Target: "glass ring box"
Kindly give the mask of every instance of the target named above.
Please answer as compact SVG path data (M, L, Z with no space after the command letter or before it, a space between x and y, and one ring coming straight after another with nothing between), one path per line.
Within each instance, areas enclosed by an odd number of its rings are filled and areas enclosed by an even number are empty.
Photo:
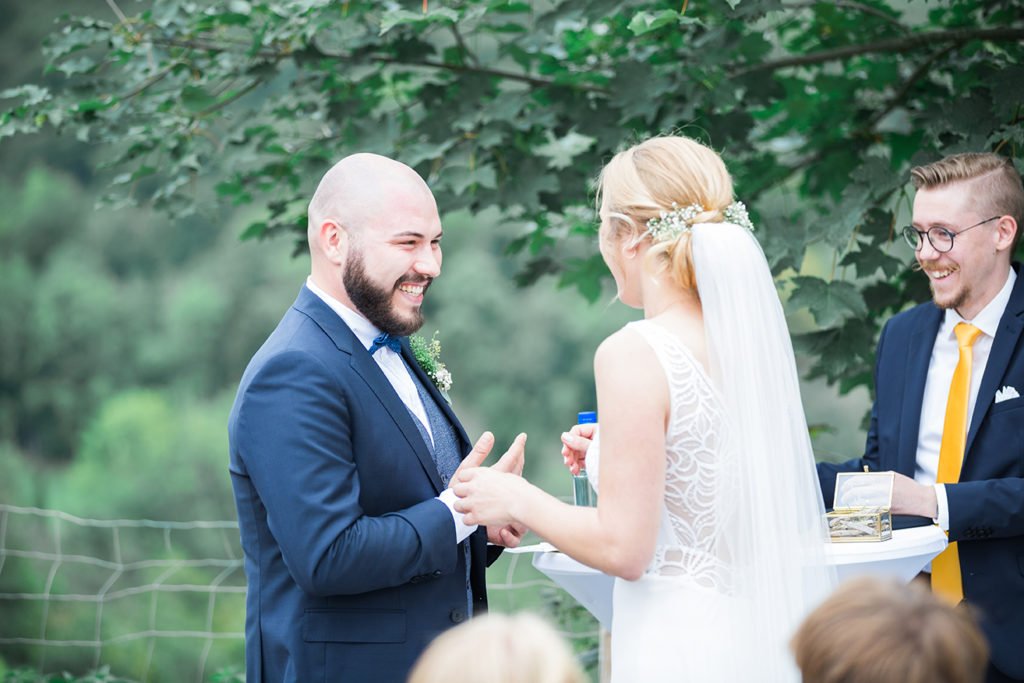
M892 539L891 501L894 476L892 472L855 472L837 474L833 511L826 514L830 539L832 543L885 541Z

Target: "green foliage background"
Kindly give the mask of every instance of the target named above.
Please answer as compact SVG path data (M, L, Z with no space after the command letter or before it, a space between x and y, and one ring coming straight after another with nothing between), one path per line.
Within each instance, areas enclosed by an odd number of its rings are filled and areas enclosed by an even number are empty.
M374 150L416 166L436 192L445 218L445 269L429 296L426 334L439 329L456 407L472 434L490 427L504 443L520 430L531 432L529 476L556 493L567 493L556 436L593 403L591 357L599 340L637 314L611 303L605 270L594 247L593 176L614 151L646 135L680 130L721 150L748 205L787 304L805 378L804 398L819 455L837 457L858 451L877 329L892 313L928 296L924 280L910 272L911 254L893 238L908 212L909 166L957 151L994 150L1018 159L1024 139L1024 2L939 0L692 0L680 3L591 0L458 0L418 3L305 0L79 0L71 10L57 0L13 3L0 37L0 294L0 501L104 518L227 519L234 515L226 468L226 415L240 371L297 292L308 266L302 251L306 203L324 169L347 152ZM38 571L7 567L0 575L0 592L33 584ZM0 648L0 668L35 662L30 648ZM172 647L158 656L155 671L173 672L182 652ZM129 675L137 653L110 660L116 674ZM502 594L495 602L506 609L540 599ZM217 665L241 661L237 646L215 656ZM70 656L60 664L84 672L88 659ZM528 575L504 561L493 572ZM166 608L169 617L190 611L182 602ZM29 609L8 621L35 623Z

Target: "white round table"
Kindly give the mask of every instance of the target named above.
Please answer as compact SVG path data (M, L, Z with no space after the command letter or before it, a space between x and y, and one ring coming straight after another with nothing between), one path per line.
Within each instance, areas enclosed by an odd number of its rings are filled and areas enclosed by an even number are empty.
M826 545L826 556L835 567L840 581L857 576L869 575L895 578L908 583L937 555L944 550L947 544L946 534L937 526L930 525L921 527L894 530L891 540L882 542L830 543Z
M532 565L567 592L592 614L596 617L605 630L611 630L613 577L581 563L557 551L537 552L533 558Z
M840 582L856 576L870 575L896 578L907 583L922 570L947 544L946 535L936 525L894 531L891 540L881 542L833 543L826 544L826 557L835 566ZM606 631L611 629L613 577L578 562L560 552L543 549L551 546L538 546L532 562L534 567L554 581L596 617Z

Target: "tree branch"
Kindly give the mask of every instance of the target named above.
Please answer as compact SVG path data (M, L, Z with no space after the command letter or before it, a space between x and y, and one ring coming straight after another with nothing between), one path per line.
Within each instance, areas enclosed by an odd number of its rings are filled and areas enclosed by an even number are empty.
M261 79L254 79L228 97L199 112L195 118L202 118L223 108L250 92L263 82Z
M827 3L822 0L802 0L804 1L783 4L783 9L800 9L813 7L819 4L831 4L840 7L845 7L878 17L898 27L905 32L911 30L897 19L877 8L852 0L831 0Z
M903 37L821 51L799 56L766 61L758 64L741 65L733 68L728 75L734 77L762 71L771 71L794 66L803 66L845 59L863 54L876 53L899 53L912 51L939 43L950 43L958 45L977 40L1010 41L1024 41L1024 27L973 29L956 29L926 32Z
M479 66L479 62L475 55L469 49L461 33L458 29L457 25L453 23L450 27L453 35L457 44L467 58L467 61L475 66Z
M143 92L163 79L172 72L174 68L181 63L177 61L173 61L157 73L150 77L134 88L119 97L119 101L130 99Z
M956 43L937 51L921 64L907 79L881 110L874 115L865 125L858 127L842 138L834 140L814 153L810 154L787 168L776 178L756 189L748 195L748 200L753 201L765 191L780 184L789 178L806 169L819 163L830 153L849 144L850 140L871 134L875 127L885 116L902 103L915 83L925 76L934 63L956 49L960 44Z
M369 61L380 63L437 69L470 74L480 74L528 84L535 87L546 87L554 85L563 85L554 80L498 69L473 65L455 64L425 60L410 61L377 54L368 56ZM217 52L228 52L231 48L211 42L202 41L194 39L188 40L173 38L151 38L152 42L159 45ZM292 50L259 50L252 55L272 61L277 61L292 56ZM564 85L567 87L588 92L608 92L605 88L587 85ZM338 59L347 59L346 55L323 53L327 57Z
M123 25L128 25L129 21L127 17L114 0L106 0L108 6L118 18L119 23Z
M871 118L865 128L869 131L875 127L884 117L903 102L913 85L925 75L935 62L944 57L956 49L960 45L952 44L936 52L923 63L913 72L889 101L884 108Z
M232 48L225 45L198 39L188 39L152 37L148 40L153 44L165 47L177 47L185 49L215 52L229 52ZM270 50L261 50L251 53L255 56L274 61L282 59L291 55L290 51L282 49L278 51ZM238 49L237 52L249 54L249 50Z
M555 85L563 85L569 88L590 92L606 93L607 89L600 86L559 84L556 80L538 77L486 67L472 66L429 61L430 60L410 61L397 59L381 55L374 55L369 58L375 62L446 70L461 73L473 73L526 83L536 87L545 87Z
M744 202L751 203L767 191L782 184L787 180L801 171L820 162L829 153L834 149L846 144L846 139L834 141L817 152L807 156L784 169L780 173L744 195Z

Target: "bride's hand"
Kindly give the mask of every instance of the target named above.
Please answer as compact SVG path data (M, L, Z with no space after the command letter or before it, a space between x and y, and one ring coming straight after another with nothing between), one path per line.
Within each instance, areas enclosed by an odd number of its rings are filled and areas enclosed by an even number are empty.
M563 462L573 475L577 475L585 466L586 453L591 444L598 425L594 423L574 425L569 432L561 434Z
M464 514L463 521L468 525L480 524L490 527L502 527L521 524L515 512L529 485L522 477L497 471L493 468L477 468L465 469L457 473L457 479L452 487L457 497L453 509Z

